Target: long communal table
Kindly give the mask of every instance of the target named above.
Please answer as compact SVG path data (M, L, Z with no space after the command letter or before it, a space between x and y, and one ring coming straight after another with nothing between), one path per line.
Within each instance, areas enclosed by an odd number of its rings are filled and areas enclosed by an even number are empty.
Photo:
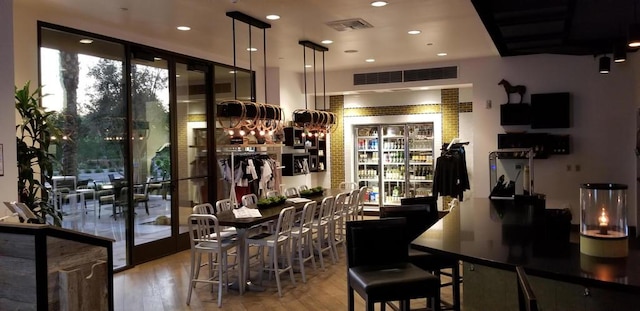
M239 275L238 290L242 295L251 283L248 276L244 276L244 259L248 250L246 248L245 243L249 229L255 226L274 220L278 219L281 210L290 206L295 206L297 211L301 211L306 203L292 203L286 202L282 204L268 208L260 209L262 217L250 218L236 218L232 211L227 211L221 212L216 215L221 226L231 226L236 228L239 246L237 251L239 259L238 264ZM326 197L331 196L335 196L340 193L345 192L345 190L335 189L326 189L322 194L308 198L319 203Z

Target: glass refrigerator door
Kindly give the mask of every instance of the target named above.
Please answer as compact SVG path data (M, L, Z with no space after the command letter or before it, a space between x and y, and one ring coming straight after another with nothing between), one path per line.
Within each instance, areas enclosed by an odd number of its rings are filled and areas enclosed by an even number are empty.
M364 196L364 206L379 206L379 174L380 170L379 159L380 150L379 143L379 126L355 126L355 135L357 144L356 149L356 176L359 187L366 186L369 192Z
M432 196L432 190L434 167L434 150L433 123L426 123L424 124L410 124L407 126L408 132L408 144L409 190L408 197L415 197Z
M383 176L382 175L383 187L383 205L399 205L401 197L405 197L406 181L405 140L405 125L385 125L381 127L382 135L381 139Z

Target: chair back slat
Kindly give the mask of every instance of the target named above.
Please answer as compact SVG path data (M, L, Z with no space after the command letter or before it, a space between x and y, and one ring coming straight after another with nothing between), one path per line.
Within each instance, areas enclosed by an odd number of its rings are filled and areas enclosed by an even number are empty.
M293 225L295 216L295 207L291 206L281 210L279 216L278 221L276 227L276 233L279 235L290 236Z
M340 193L335 197L334 206L334 214L337 215L342 215L349 210L349 202L350 200L347 193Z
M334 212L334 207L335 197L331 196L330 196L323 198L323 199L321 203L318 216L318 220L319 224L321 220L327 220L331 219Z
M256 205L258 201L258 199L256 195L254 194L246 194L248 195L243 195L241 199L241 202L243 206L252 207Z
M216 201L216 212L220 212L230 210L232 209L232 203L230 199L223 199Z
M290 187L290 188L285 189L284 195L288 197L299 197L300 195L298 189L294 187Z
M307 202L304 207L301 216L301 222L300 227L305 228L311 228L313 222L317 207L317 202L313 201L309 202Z
M191 214L188 219L189 229L192 248L202 243L209 243L217 245L220 249L222 245L222 240L219 233L220 233L218 219L214 215L208 214Z
M347 259L348 267L364 266L369 265L385 265L408 262L408 245L405 227L407 221L403 218L388 218L384 219L377 219L346 222L347 234L346 238L347 244Z
M209 214L211 215L216 214L216 209L209 203L204 203L196 205L195 205L192 210L192 213L195 214Z

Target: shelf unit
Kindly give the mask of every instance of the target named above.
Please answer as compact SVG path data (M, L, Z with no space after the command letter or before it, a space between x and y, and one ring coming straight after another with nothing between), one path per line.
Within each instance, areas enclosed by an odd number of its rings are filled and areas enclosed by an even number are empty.
M304 131L303 128L295 127L284 127L284 134L285 138L284 143L287 146L292 147L296 149L305 149L305 141L302 135Z
M299 175L306 174L304 167L304 160L306 160L310 169L309 158L309 153L286 153L282 155L282 164L284 167L282 171L282 176L295 176Z
M313 136L307 136L304 138L305 144L305 149L309 156L309 166L311 172L322 172L326 171L326 142L325 137L320 137L315 135Z
M434 166L434 153L433 122L423 123L355 126L356 152L355 158L356 180L360 186L366 186L370 189L369 195L365 197L365 208L369 207L370 210L383 205L399 205L401 198L409 197L430 196L432 187Z

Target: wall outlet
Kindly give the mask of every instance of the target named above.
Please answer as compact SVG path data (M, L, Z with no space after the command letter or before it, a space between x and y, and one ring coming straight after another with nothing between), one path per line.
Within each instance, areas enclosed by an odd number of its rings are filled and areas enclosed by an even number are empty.
M575 167L575 171L578 172L581 170L581 165L580 164L576 164Z
M492 107L492 102L491 100L487 100L486 103L486 109L491 109Z
M571 171L572 169L572 165L567 165L566 168L567 166L567 171Z

